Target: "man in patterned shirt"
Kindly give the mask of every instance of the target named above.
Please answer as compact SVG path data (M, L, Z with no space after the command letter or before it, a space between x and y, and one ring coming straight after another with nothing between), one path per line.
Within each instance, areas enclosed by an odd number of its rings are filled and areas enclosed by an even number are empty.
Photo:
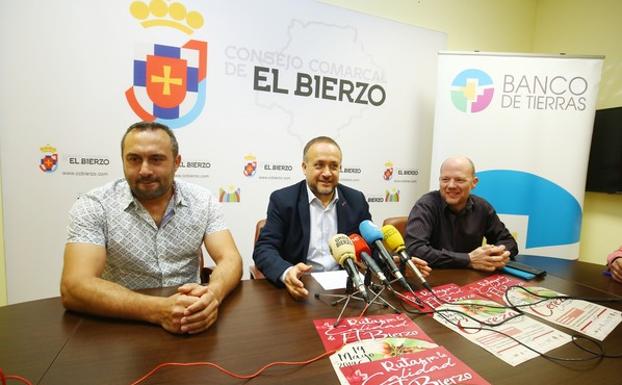
M200 333L216 321L219 305L240 280L242 267L241 258L231 234L224 223L221 207L209 191L201 187L173 179L181 161L175 136L169 128L159 123L141 122L129 127L121 142L123 166L125 177L84 194L76 201L71 210L61 283L62 304L68 309L106 316L142 320L161 325L164 329L174 333ZM200 251L202 243L216 264L207 286L199 285ZM175 294L168 297L151 296L132 291L136 289L181 285Z

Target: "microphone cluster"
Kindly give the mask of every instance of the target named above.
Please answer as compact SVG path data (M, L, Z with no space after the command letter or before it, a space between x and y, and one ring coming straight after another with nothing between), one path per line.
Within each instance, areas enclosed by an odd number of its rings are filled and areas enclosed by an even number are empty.
M394 261L392 255L397 255L401 263L413 272L420 284L428 290L432 290L420 271L407 254L403 238L397 229L391 225L385 225L381 229L368 219L359 224L360 235L355 233L348 236L341 234L337 234L329 240L330 251L337 263L345 269L353 285L366 302L369 302L369 293L361 279L355 262L362 264L386 287L391 289L391 281L385 274L383 270L372 256L371 245L377 250L381 265L385 266L392 276L407 290L412 292L413 290Z
M343 234L337 234L329 240L329 249L336 262L345 269L354 286L359 292L366 302L369 302L369 297L364 284L360 278L357 267L354 262L356 258L355 253L355 248L349 237Z

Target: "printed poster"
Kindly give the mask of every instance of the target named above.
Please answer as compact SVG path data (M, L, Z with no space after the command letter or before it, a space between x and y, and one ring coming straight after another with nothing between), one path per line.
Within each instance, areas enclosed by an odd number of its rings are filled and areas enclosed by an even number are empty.
M366 340L350 343L345 345L330 357L331 362L339 380L342 385L348 385L348 382L341 372L341 368L394 357L398 357L405 354L416 353L424 350L439 347L434 343L426 340L407 338L390 337L383 339L378 339Z
M622 320L622 312L600 305L582 300L566 299L554 299L532 306L521 307L522 310L530 314L548 321L555 324L565 327L601 341L605 339L610 332L613 331ZM524 290L515 289L508 292L506 301L508 304L521 305L532 303L542 300L539 296L532 295ZM552 290L541 287L532 287L528 290L542 296L558 296L562 294Z
M414 353L410 353L399 356L342 368L342 372L350 385L443 385L448 384L491 385L487 381L443 347L438 347Z
M437 308L443 304L443 301L448 302L454 302L466 298L468 294L459 286L453 283L442 285L431 288L433 289L434 294L425 289L421 289L414 292L415 296L424 303L424 308L419 308L413 305L413 294L409 292L404 292L401 294L410 299L410 301L404 301L414 309L424 312L429 312Z
M487 306L503 306L489 300L471 299L468 303L480 303L481 307L462 305L443 305L438 308L439 312L434 314L434 319L478 345L509 364L515 366L530 359L538 356L538 354L519 344L515 339L543 353L550 351L571 341L571 336L531 318L525 315L520 316L495 327L484 326L478 321L495 324L512 317L518 313L508 309L503 309ZM510 338L497 332L501 332L512 337Z
M432 342L431 338L416 324L404 314L388 314L384 315L379 315L343 318L339 325L333 326L336 319L319 319L313 321L317 331L321 339L326 351L335 350L348 343L371 339L384 339L388 337L394 337L413 338Z
M502 303L504 299L505 292L512 286L525 286L527 282L507 275L500 274L496 274L476 281L466 285L462 286L462 290L480 297L487 298L495 302Z

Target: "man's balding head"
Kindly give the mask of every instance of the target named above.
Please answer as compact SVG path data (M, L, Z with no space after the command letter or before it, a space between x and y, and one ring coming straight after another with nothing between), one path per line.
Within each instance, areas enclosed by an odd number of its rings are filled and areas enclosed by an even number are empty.
M453 212L459 212L464 209L470 195L470 191L476 186L478 180L475 174L475 167L472 161L468 158L464 156L448 157L441 165L439 181L439 188L441 196Z

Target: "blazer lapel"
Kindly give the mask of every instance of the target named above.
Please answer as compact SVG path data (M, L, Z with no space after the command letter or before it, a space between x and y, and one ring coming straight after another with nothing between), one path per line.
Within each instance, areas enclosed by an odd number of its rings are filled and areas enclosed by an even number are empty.
M301 184L298 202L298 208L299 216L301 220L301 224L303 236L303 259L306 264L306 260L308 252L310 239L310 215L306 182L304 179Z
M346 222L347 215L345 211L348 207L348 203L342 189L340 189L338 184L337 188L339 197L337 203L337 229L338 233L345 233L347 225Z

